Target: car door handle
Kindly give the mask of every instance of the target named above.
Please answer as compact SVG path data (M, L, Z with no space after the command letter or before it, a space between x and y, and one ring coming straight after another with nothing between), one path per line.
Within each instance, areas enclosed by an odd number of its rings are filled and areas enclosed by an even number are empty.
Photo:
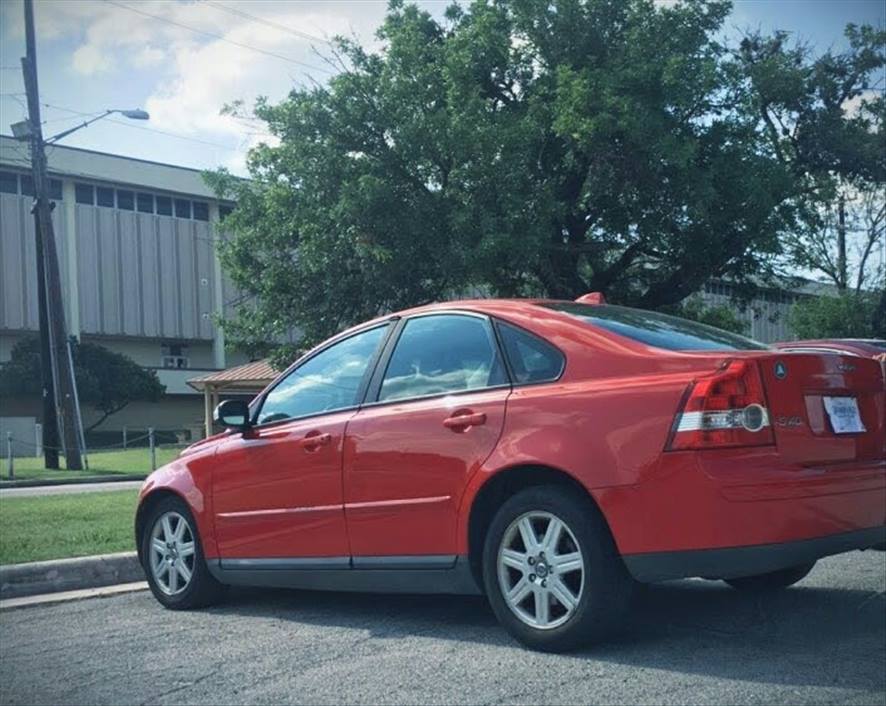
M315 434L306 436L299 441L299 445L307 451L312 451L330 444L332 440L332 435L328 433L323 433L321 434Z
M449 429L458 430L473 426L477 426L485 424L486 420L486 413L466 413L452 416L443 420L443 425Z

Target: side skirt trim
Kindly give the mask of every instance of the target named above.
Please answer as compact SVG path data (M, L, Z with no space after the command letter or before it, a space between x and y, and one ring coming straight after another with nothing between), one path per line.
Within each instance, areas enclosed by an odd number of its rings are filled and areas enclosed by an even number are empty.
M216 579L224 584L318 590L367 592L481 595L481 591L473 577L467 556L440 555L413 557L355 557L353 568L349 557L332 557L288 559L207 559L208 570Z

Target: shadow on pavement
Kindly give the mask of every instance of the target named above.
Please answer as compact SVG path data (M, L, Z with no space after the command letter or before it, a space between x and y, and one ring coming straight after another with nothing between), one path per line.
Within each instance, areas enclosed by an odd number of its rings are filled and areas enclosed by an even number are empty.
M540 659L573 659L755 682L802 686L831 686L867 689L883 681L882 659L886 637L886 596L873 592L800 585L769 597L743 595L718 582L691 580L643 587L637 594L625 630L604 643L567 656L541 655ZM287 620L296 623L363 630L379 639L418 636L513 649L521 649L499 626L483 597L450 596L382 595L236 588L213 612Z

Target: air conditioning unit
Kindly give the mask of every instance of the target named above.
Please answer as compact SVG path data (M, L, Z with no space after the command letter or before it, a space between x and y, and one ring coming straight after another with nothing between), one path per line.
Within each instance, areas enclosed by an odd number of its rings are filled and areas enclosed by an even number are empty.
M167 355L162 357L162 364L163 368L183 369L189 367L189 359L185 356Z

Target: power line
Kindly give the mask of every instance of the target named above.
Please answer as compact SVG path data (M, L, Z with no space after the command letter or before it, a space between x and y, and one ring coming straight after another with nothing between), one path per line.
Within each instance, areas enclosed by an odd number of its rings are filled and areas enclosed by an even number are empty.
M333 71L302 62L283 55L232 40L222 35L195 28L191 26L157 15L151 14L119 2L112 0L106 0L107 3L146 17L169 24L243 48L293 64L316 71L332 74Z
M211 0L202 0L207 4L217 9L248 19L258 22L267 26L287 32L297 37L331 45L331 41L290 27L265 18L258 17L244 11L227 6L219 2L214 2Z

